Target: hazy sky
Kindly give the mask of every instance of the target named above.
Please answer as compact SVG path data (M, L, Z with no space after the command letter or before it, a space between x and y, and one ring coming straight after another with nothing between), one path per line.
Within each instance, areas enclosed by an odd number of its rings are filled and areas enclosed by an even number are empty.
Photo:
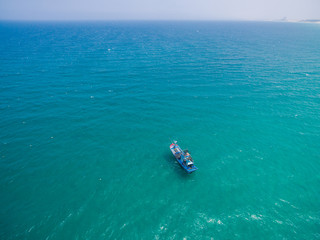
M320 0L0 0L0 19L33 20L127 20L131 19L140 20L148 19L155 20L161 19L178 20L269 20L280 19L286 17L289 19L320 19Z

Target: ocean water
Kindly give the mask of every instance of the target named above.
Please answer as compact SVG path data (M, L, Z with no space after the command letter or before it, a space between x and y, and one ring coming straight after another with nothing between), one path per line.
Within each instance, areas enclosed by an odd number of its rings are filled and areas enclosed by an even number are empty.
M320 25L312 24L256 22L29 22L0 22L0 239L257 239L320 239ZM177 140L181 147L189 149L199 170L190 175L186 174L173 157L169 149L172 140Z

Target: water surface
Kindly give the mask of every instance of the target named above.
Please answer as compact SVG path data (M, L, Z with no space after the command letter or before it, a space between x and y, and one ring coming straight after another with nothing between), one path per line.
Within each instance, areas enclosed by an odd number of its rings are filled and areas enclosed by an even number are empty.
M6 239L235 239L320 239L320 163L320 25L314 24L247 22L159 22L25 23L1 22L0 27L0 174L0 238ZM170 154L169 144L173 139L190 151L199 170L188 176Z

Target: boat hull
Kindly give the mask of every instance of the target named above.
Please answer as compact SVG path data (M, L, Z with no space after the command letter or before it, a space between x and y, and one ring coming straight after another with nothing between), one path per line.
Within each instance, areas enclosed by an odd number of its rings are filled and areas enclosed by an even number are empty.
M170 145L170 149L176 160L180 165L187 173L191 173L197 170L198 168L192 164L192 166L187 166L184 162L184 158L186 157L183 150L181 149L179 145L173 143L173 144Z

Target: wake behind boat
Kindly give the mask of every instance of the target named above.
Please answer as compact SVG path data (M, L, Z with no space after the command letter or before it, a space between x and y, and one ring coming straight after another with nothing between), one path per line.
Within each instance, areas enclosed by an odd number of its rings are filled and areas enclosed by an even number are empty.
M182 150L179 145L178 146L176 141L170 145L170 149L176 159L181 166L189 173L191 173L197 170L198 169L195 165L194 167L194 162L191 156L188 151L189 150Z

